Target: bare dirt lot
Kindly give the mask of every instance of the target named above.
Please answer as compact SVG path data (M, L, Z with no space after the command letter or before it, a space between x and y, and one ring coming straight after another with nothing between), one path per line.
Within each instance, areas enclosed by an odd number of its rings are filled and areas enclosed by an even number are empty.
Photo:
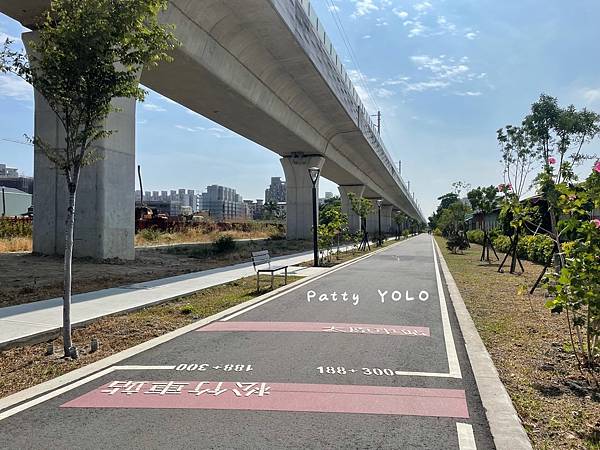
M268 249L273 257L304 251L311 248L311 243L303 241L266 240L258 241L237 242L234 250L220 253L213 250L210 244L183 245L153 248L137 248L135 261L113 261L101 262L85 259L74 260L73 273L73 293L80 293L210 269L249 261L251 251ZM31 254L10 254L0 254L0 307L37 301L62 296L63 261L61 257L36 256Z

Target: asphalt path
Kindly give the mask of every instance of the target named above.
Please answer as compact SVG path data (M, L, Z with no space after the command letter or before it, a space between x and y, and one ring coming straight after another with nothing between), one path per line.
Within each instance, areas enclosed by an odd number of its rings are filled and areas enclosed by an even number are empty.
M0 421L0 447L10 449L74 449L123 448L164 449L215 448L264 449L276 448L413 449L490 449L494 447L452 305L434 255L432 238L424 234L305 283L270 301L232 315L143 352L108 369L106 373Z

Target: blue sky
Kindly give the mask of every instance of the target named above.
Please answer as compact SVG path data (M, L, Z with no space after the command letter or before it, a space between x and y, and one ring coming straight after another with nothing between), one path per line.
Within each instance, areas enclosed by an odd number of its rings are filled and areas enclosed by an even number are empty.
M392 156L403 161L403 177L409 181L427 216L437 205L436 197L449 191L452 181L463 180L474 186L496 184L502 181L495 131L506 124L518 123L542 91L559 98L559 103L591 108L600 113L600 59L598 55L600 4L597 0L566 2L562 0L313 0L313 4L339 54L343 58L367 107L374 113L380 108L383 116L383 137ZM151 92L146 102L138 106L137 127L137 158L143 169L145 190L185 188L199 190L214 183L235 187L246 198L261 198L271 176L284 176L278 158L271 152ZM0 160L29 174L33 172L31 148L1 139L23 141L23 134L32 134L33 114L31 89L15 78L0 75ZM0 14L0 41L4 35L18 37L22 31L19 24ZM356 58L351 58L335 21L339 17ZM320 190L338 192L333 183L325 181ZM588 153L600 153L599 141L588 148Z

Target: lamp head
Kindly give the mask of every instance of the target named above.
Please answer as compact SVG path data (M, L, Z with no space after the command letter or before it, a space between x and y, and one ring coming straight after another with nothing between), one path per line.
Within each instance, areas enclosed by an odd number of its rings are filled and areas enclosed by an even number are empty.
M320 173L320 168L316 167L312 167L308 169L308 171L312 182L314 186L318 180Z
M377 199L376 201L378 208L381 208L382 204L382 199Z

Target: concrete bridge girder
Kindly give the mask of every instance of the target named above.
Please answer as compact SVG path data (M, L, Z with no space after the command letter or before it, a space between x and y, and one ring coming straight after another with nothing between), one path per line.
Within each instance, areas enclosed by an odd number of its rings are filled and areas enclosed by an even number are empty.
M305 36L297 35L293 21L299 17L293 2L288 0L170 0L169 8L161 18L162 22L176 24L175 32L182 45L174 51L174 62L141 72L141 82L159 93L285 157L302 152L323 157L322 176L342 185L361 184L365 186L365 195L378 196L411 213L412 206L357 124L354 112L345 106L327 80L331 74L321 72L324 62L307 43ZM77 227L84 227L88 216L99 222L91 236L106 240L105 250L98 249L96 244L77 242L80 253L100 258L117 257L127 259L133 254L133 241L128 236L133 229L133 193L135 182L135 162L132 155L135 129L135 108L126 108L121 115L112 117L108 124L120 137L129 136L120 143L100 143L110 150L92 177L97 184L80 189L78 201L106 210L106 216L121 219L126 239L115 238L115 245L109 244L112 234L103 232L107 226L92 209L78 211ZM22 0L17 8L13 0L0 0L0 10L28 25L48 6L50 0ZM119 197L126 203L115 205L126 210L127 214L117 215L102 199ZM106 173L113 166L123 170L119 182L114 183ZM43 176L44 165L40 163L36 175L43 179L52 177L51 172ZM125 186L132 194L123 196ZM306 231L291 234L306 236ZM116 145L124 145L126 149L117 149ZM44 206L39 205L37 211L43 211ZM289 209L303 210L292 205Z

